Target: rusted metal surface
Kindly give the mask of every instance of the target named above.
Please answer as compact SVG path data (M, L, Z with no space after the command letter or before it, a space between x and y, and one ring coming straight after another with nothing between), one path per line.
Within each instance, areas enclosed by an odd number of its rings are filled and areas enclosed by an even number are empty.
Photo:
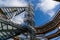
M59 2L60 2L60 0L53 0Z
M50 39L60 36L60 30L55 33L51 35L45 37L49 39Z
M43 34L48 32L56 28L57 26L60 22L60 11L59 11L52 21L51 21L45 25L44 25L41 27L37 27L35 28L37 32L35 33L38 34Z
M44 37L47 38L49 40L56 37L60 36L60 29L58 27L60 26L60 11L59 11L52 21L51 21L45 25L44 25L41 27L35 28L37 32L36 31L36 35L49 33L50 32L57 28L59 29L56 33L46 36Z
M20 37L16 36L12 38L14 39L12 40L20 40Z
M20 34L21 33L26 33L24 32L29 33L30 33L30 39L33 40L35 39L35 33L33 25L34 26L33 22L34 24L33 20L34 22L33 15L33 10L30 8L32 8L29 4L29 7L25 7L27 8L23 7L17 7L20 8L26 8L24 9L26 10L24 10L21 12L26 11L28 14L25 16L27 16L26 20L28 21L25 22L28 22L28 25L25 27L22 25L14 23L10 20L8 19L10 18L7 19L3 17L0 17L0 22L6 24L4 25L9 25L16 28L18 29L13 31L13 32L16 31L16 35L12 34L13 35L5 39L11 38ZM6 31L7 32L10 31L9 32L13 30L1 30L0 31L4 31L2 32ZM4 8L3 6L2 8ZM7 8L6 6L5 8ZM19 15L18 13L17 15ZM6 14L5 16L7 16ZM8 8L9 8L9 7L8 6ZM12 7L11 6L11 8L12 8ZM16 10L15 9L15 11L16 11ZM5 12L6 12L6 11L5 10ZM10 16L10 15L9 14L9 16ZM24 19L24 21L25 21L25 20ZM21 31L20 32L20 30L21 30Z

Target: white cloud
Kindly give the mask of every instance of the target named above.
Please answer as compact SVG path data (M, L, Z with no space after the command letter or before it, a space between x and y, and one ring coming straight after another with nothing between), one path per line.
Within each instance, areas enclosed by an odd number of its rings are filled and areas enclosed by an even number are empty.
M21 24L24 23L24 19L26 18L24 18L27 12L24 12L12 18L11 21L17 24Z
M51 11L47 13L51 18L54 14L55 16L55 12L53 11Z
M6 1L0 0L0 6L6 6L11 7L9 6L18 7L23 7L24 5L24 7L28 5L28 3L24 0L4 0Z
M51 0L43 0L45 1L41 1L41 2L37 4L37 8L38 7L43 11L45 12L53 9L54 7L55 9L55 6L59 4L58 2Z
M54 15L54 11L53 10L55 7L56 6L60 3L52 0L38 0L41 1L37 4L37 8L38 8L44 12L45 13L50 11L51 12L47 14L50 15L52 17Z

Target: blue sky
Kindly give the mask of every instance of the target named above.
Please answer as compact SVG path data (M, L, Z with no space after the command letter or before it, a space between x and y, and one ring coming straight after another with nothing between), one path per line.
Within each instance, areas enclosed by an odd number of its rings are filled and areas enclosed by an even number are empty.
M7 0L4 0L2 1L2 0L0 0L0 6L4 6L5 5L5 6L9 4L9 7L11 4L8 3L9 1L10 3L14 3L12 5L14 5L14 6L17 5L17 6L20 5L20 6L26 6L27 3L29 2L31 2L33 6L34 9L34 19L35 19L35 26L41 26L49 22L49 21L51 21L54 17L60 8L60 3L52 0L18 0L18 1L17 0L16 1L14 0L13 1L11 0L11 2L9 0L8 1ZM17 1L17 2L16 2ZM4 3L5 2L5 3ZM55 31L54 31L55 32Z
M32 2L34 6L34 13L35 17L33 18L35 18L35 22L36 26L41 26L52 20L53 16L55 15L59 8L59 3L53 1L49 1L51 2L50 4L48 0L45 1L39 0L38 1L36 0L33 2ZM44 5L44 3L45 3L45 4ZM53 5L55 6L52 6Z
M60 7L59 8L60 3L52 0L29 0L31 1L27 0L32 3L34 8L34 14L35 18L34 16L35 22L36 27L37 26L41 26L47 23L53 19Z
M17 6L15 7L19 6L23 7L21 6L28 6L26 5L30 2L33 6L34 10L34 16L35 22L35 26L41 26L47 23L53 19L60 7L59 8L60 3L52 0L0 0L0 7L8 6ZM5 2L5 3L4 4L4 2ZM12 4L13 5L11 5L11 4Z

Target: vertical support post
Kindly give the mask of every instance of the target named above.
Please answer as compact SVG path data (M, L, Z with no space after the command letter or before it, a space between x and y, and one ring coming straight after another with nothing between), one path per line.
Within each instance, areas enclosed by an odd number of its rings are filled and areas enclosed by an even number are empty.
M27 10L27 11L29 15L28 17L30 18L27 19L29 23L28 22L28 27L27 27L29 31L28 31L30 34L30 40L35 40L35 34L34 25L35 27L34 23L34 19L33 8L31 4L29 2L29 6Z

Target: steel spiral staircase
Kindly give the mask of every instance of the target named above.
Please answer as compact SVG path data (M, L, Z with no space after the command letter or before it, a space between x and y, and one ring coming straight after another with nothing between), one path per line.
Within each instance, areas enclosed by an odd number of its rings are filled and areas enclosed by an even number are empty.
M57 15L54 17L54 19L48 23L42 26L42 27L35 27L36 30L36 35L37 35L37 37L42 37L42 39L40 38L41 40L44 39L44 40L50 40L56 37L60 36L60 30L59 27L60 27L60 10L58 10ZM57 31L51 34L50 34L46 36L47 33L52 32L52 31L57 29ZM39 36L39 35L42 35L42 36ZM42 35L43 34L43 35Z
M30 40L38 40L37 37L40 37L40 39L49 40L55 37L60 36L60 28L59 30L60 23L60 9L57 13L57 14L53 19L53 20L46 24L41 27L35 27L34 22L34 18L33 9L30 4L29 7L12 7L14 8L10 7L7 7L3 8L5 7L0 8L0 13L3 13L1 14L0 15L1 15L0 18L0 40L6 40L10 38L13 38L18 35L26 33L30 33L27 35L30 35ZM27 22L29 24L22 26L24 25L17 24L13 22L10 20L11 18L20 14L23 12L26 11L27 13L27 15L25 15L26 17L24 21L25 22ZM58 29L58 31L56 33L46 36L44 35L56 29L57 27ZM12 14L12 12L15 12L16 10L16 14ZM3 11L2 12L2 10L3 10ZM11 10L12 10L12 11L11 12ZM8 13L9 13L9 14L8 15ZM25 23L25 24L26 24L27 23ZM38 36L39 35L41 36Z
M35 25L33 24L34 22L33 22L34 19L33 19L33 16L32 16L33 15L33 12L32 11L34 10L31 8L30 4L28 7L2 7L0 8L0 40L6 40L10 38L14 38L15 36L20 35L20 34L29 33L30 36L30 40L34 40L35 37L35 31L34 31L34 27L33 26ZM22 24L22 25L13 22L10 19L13 17L18 15L22 13L25 11L27 12L26 14L28 15L25 15L26 18L24 19L25 24L27 22L28 24L25 25ZM14 12L16 12L15 14ZM13 14L14 13L14 14ZM32 22L31 21L32 21Z

